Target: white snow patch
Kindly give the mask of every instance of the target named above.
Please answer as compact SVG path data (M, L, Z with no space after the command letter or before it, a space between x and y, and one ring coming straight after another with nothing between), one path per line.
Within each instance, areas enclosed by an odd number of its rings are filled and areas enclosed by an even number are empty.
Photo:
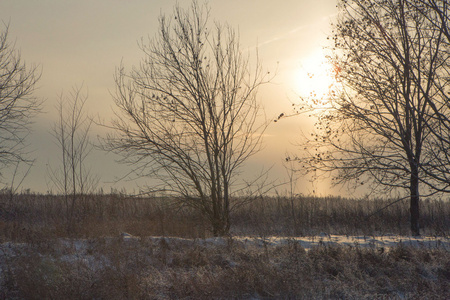
M444 237L422 236L418 237L391 235L379 236L359 236L337 235L329 235L323 234L319 236L305 237L277 237L275 236L259 238L253 237L234 237L233 239L241 242L244 244L250 244L260 246L275 246L295 242L301 245L306 250L322 245L337 245L368 248L366 247L377 248L389 248L401 244L406 246L419 247L425 247L432 248L441 247L447 250L450 250L450 237Z

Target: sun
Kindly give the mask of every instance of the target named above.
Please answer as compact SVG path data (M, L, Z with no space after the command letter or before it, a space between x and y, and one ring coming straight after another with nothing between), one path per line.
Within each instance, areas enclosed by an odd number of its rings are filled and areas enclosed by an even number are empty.
M322 51L318 51L313 54L301 60L300 65L294 72L293 80L294 92L295 92L302 97L314 99L318 101L318 105L322 107L325 103L336 84L336 81L333 75L333 68L327 60L326 56L324 55Z

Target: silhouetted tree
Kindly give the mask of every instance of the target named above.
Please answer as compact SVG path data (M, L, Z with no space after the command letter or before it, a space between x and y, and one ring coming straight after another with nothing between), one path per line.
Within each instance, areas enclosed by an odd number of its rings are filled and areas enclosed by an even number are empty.
M432 110L432 118L438 122L438 126L432 128L432 137L427 142L427 146L430 151L430 155L435 158L427 164L422 166L423 171L439 183L432 185L434 189L445 192L450 192L450 115L449 111L450 109L450 5L448 1L440 0L420 0L413 3L428 21L442 37L440 41L440 51L448 58L438 61L441 65L439 69L439 73L436 73L432 82L434 94L430 94L430 96L427 100Z
M15 50L13 45L8 42L8 32L9 28L6 24L3 29L0 29L0 164L4 167L21 162L30 162L25 156L25 139L29 132L29 126L32 118L39 110L41 102L37 98L32 95L37 81L40 77L40 73L36 66L27 67L22 61L19 51Z
M159 34L147 44L141 42L140 46L144 54L141 64L128 73L121 66L117 71L115 100L118 110L112 126L116 133L107 137L106 148L124 156L124 161L132 165L137 174L159 179L162 184L153 186L153 190L163 190L177 197L180 203L196 209L209 220L214 236L227 235L230 228L230 213L234 203L231 195L237 190L239 170L246 160L260 149L260 142L265 125L257 125L259 106L256 100L256 90L265 80L258 61L252 69L248 59L241 52L237 34L229 26L209 22L209 9L194 2L188 11L176 6L173 15L160 17Z
M358 185L365 184L372 188L387 191L398 188L406 189L409 193L410 202L411 232L416 235L420 234L419 217L420 192L432 194L441 189L443 182L433 177L430 168L436 167L436 155L432 147L436 140L433 133L440 133L442 124L435 114L435 110L444 116L449 116L448 98L441 91L448 86L448 68L449 50L441 27L434 24L438 17L437 11L414 0L343 0L339 2L340 16L334 27L334 54L330 58L339 88L330 91L330 100L328 108L318 113L317 131L307 143L306 156L299 158L304 163L306 170L337 171L333 179L335 183L353 182Z

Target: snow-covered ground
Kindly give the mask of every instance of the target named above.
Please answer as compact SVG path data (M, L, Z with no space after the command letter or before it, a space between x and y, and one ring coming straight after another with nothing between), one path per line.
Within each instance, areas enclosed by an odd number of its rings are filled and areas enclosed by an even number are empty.
M131 252L135 249L149 247L172 249L188 249L189 247L200 246L211 248L227 246L232 244L244 248L275 247L295 243L307 251L315 247L330 246L356 247L381 249L388 252L390 248L400 244L413 247L439 248L450 251L450 237L442 237L422 236L418 237L391 235L377 236L355 236L322 234L318 236L306 237L278 237L274 236L264 237L249 237L237 236L230 238L189 239L173 237L147 237L143 238L134 236L124 232L117 237L107 237L96 239L59 239L52 241L46 241L44 247L22 243L16 243L8 242L0 244L0 274L4 262L18 256L26 255L30 250L41 257L48 257L69 263L82 262L91 268L96 269L109 264L108 258L95 250L109 248L113 245L128 248Z
M247 238L239 237L233 238L245 244L245 243L266 245L270 245L274 246L288 243L297 242L306 250L322 245L336 245L356 247L389 248L401 244L406 246L421 247L442 247L445 249L450 250L450 237L441 237L423 236L417 237L393 235L377 236L357 236L320 234L320 236L306 237L292 237L288 238L278 237L256 238Z
M70 248L72 253L83 253L94 243L100 241L105 242L122 241L126 244L146 243L154 245L164 243L168 248L181 246L198 245L209 247L229 245L231 243L245 247L274 247L292 243L296 243L302 247L307 251L318 246L338 246L382 248L387 249L401 244L405 246L435 248L445 249L450 251L450 237L426 236L415 237L411 236L388 235L378 236L366 236L334 235L322 234L318 236L302 237L285 237L271 236L263 237L235 236L231 238L222 238L191 239L172 237L147 237L143 238L131 235L127 233L123 233L118 237L109 237L101 238L97 240L93 239L88 240L82 239L59 239L52 241L47 241L47 247L55 249L66 249ZM26 246L24 243L15 243L7 242L0 244L0 254L7 255L14 249Z
M188 239L172 237L150 237L142 239L122 232L121 238L127 243L135 243L140 241L144 241L152 243L159 243L164 242L169 248L172 247L194 245L199 245L208 247L223 246L233 243L242 247L273 247L296 243L302 247L307 251L314 247L323 246L336 246L370 248L377 248L387 250L400 244L406 246L415 247L438 248L450 251L450 237L421 236L419 237L392 235L376 236L362 236L334 235L322 234L318 236L304 237L279 237L275 236L261 237L237 236L229 238Z
M376 254L385 257L397 253L389 249L400 244L408 247L440 249L432 252L446 254L450 249L450 238L426 236L416 237L392 235L376 236L354 236L322 234L318 236L306 237L253 237L237 236L230 238L189 239L172 237L138 237L125 233L112 237L103 237L92 239L60 239L22 243L0 242L0 290L13 287L12 292L25 280L24 285L32 290L45 284L52 287L57 286L61 288L75 279L84 283L93 290L92 282L101 282L107 285L109 278L130 278L138 273L142 278L142 282L149 280L149 286L159 285L158 293L167 293L174 285L171 278L177 271L180 278L194 278L200 280L205 272L210 272L212 278L218 275L214 272L225 272L229 269L242 271L252 267L253 273L260 270L258 263L251 265L254 258L266 257L265 263L271 265L265 271L274 276L271 272L275 270L284 270L286 264L290 264L293 253L306 253L302 249L313 255L317 253L313 249L319 246L318 253L322 251L321 247L334 246L350 249L361 248L372 248ZM435 258L429 256L430 263L422 270L431 283L439 279L442 267L432 265ZM407 249L395 248L406 252L405 257L419 257ZM339 257L346 263L354 251L342 251L349 256ZM366 256L369 272L373 262L371 256ZM400 262L398 266L410 267ZM402 291L393 293L393 295L400 295ZM233 276L233 271L225 276ZM394 277L382 280L395 280ZM315 265L305 260L306 264ZM384 268L390 268L388 263ZM378 274L384 274L382 269Z
M278 246L295 242L302 246L305 250L309 250L314 247L319 246L331 245L335 246L339 245L343 246L362 247L380 247L387 248L402 244L406 246L421 247L441 247L450 251L450 237L444 237L422 236L418 237L394 235L374 236L358 236L322 234L318 236L306 237L279 237L275 236L263 237L247 237L237 236L229 238L188 239L169 237L151 237L146 239L156 241L163 240L169 244L187 244L194 243L207 246L216 246L225 245L231 242L250 246ZM122 234L123 240L129 242L141 240L140 238L127 234Z

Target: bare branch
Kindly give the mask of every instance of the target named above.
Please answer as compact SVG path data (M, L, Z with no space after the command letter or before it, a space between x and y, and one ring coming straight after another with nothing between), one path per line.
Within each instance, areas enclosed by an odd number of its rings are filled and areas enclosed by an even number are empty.
M20 52L14 49L14 45L11 45L8 41L8 34L9 26L5 23L3 28L0 32L0 142L0 164L5 167L11 164L16 164L21 161L32 164L32 161L26 158L26 146L25 139L29 133L29 126L33 117L40 111L41 102L37 98L32 95L36 84L40 77L40 70L35 66L27 67L21 60Z

